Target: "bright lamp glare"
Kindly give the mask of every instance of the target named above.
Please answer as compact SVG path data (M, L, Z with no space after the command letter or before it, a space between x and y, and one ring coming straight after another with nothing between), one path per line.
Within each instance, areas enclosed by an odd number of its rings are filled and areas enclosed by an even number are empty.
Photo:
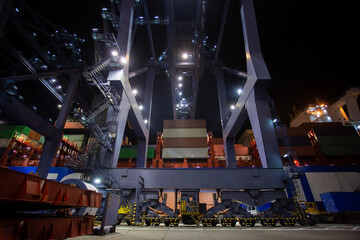
M94 181L95 184L100 184L101 183L101 179L99 178L95 178Z
M139 110L142 110L143 108L143 106L141 105L139 105Z
M178 80L180 81L184 78L182 76L178 76Z
M127 63L127 58L125 57L121 57L120 60L120 62L124 64Z
M232 105L230 106L231 110L234 110L236 108L234 107L236 106Z
M138 92L137 89L133 89L133 93L135 97L136 96Z
M185 60L187 60L189 56L188 53L187 54L186 52L182 54L182 58Z
M113 52L112 50L112 55L113 57L117 57L118 56L118 52L114 50Z
M242 89L238 89L237 92L239 96L242 92Z
M145 118L144 123L147 124L148 122L147 118L146 120Z

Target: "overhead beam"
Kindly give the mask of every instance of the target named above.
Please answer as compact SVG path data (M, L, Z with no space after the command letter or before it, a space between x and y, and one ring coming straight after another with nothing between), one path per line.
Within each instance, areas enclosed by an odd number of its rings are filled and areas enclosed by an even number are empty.
M51 124L46 120L41 117L35 112L31 109L26 106L14 96L9 95L3 91L0 91L0 110L10 116L19 123L27 126L33 130L46 137L50 138L56 136L60 134L58 130Z
M166 0L168 1L164 1L165 11L166 18L168 19L168 24L166 25L167 39L168 59L169 67L168 69L170 76L171 92L172 96L173 118L177 120L176 103L176 99L175 84L176 86L175 77L175 56L174 52L175 38L174 19L173 4L173 0Z
M222 18L220 29L218 37L217 46L216 44L215 60L217 63L219 56L219 54L221 46L223 34L225 26L227 15L228 10L229 6L230 0L226 0L225 4L224 5L223 13Z
M13 76L2 78L0 78L0 81L5 81L20 82L38 79L41 78L49 78L54 77L60 75L78 72L80 70L78 69L68 69L66 70L61 70L53 72L49 72L37 73L26 75L17 76Z
M238 77L241 77L246 79L248 76L246 72L244 72L234 69L226 67L222 67L223 70Z
M148 67L144 67L144 68L139 69L129 73L129 79L133 78L140 75L144 73L148 70Z
M7 22L8 17L11 10L13 0L8 0L4 1L0 1L0 39L2 38L2 34L4 29Z
M26 41L23 41L31 47L46 65L51 69L56 69L56 68L55 64L51 61L50 56L45 48L39 45L37 41L35 41L35 40L32 33L21 24L20 21L22 19L17 18L14 13L10 13L9 19L16 30Z
M195 64L193 82L194 80L193 89L193 103L194 105L190 114L192 119L196 118L195 117L197 98L198 91L199 79L201 75L202 65L201 56L201 52L203 43L204 35L205 13L205 1L199 0L198 2L195 22L197 31L198 31L199 36L199 40L195 50Z
M144 0L142 1L144 12L145 18L147 23L146 24L148 36L151 53L151 57L152 55L153 60L156 60L156 57L154 45L150 22L148 9L146 0Z

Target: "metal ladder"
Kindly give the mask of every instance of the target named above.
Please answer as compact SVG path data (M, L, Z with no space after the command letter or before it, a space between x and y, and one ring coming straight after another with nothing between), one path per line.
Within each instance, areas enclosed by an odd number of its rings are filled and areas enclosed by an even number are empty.
M295 203L296 209L299 215L300 219L306 220L306 213L305 209L301 207L301 203L304 203L305 201L300 193L300 188L298 180L303 174L302 170L297 166L295 165L294 160L299 160L295 152L292 147L292 143L289 136L288 137L286 126L279 119L275 104L273 99L270 99L269 103L270 107L271 114L273 118L273 122L277 138L282 141L287 150L287 154L282 157L288 158L288 163L284 166L285 174L289 177L290 181L291 191L293 202Z

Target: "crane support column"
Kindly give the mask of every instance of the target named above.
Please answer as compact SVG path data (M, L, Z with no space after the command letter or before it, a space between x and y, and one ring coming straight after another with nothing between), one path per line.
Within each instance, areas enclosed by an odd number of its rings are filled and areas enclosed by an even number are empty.
M236 168L236 156L235 151L234 138L228 138L224 139L224 148L226 159L226 167L229 168Z
M154 68L150 68L147 73L146 80L146 90L144 98L144 117L147 121L148 122L144 124L148 126L147 127L148 132L149 132L151 120L152 99L153 93L153 88L156 71ZM137 157L136 168L146 168L147 155L148 147L148 140L149 134L144 138L139 138L138 141L138 148Z
M67 118L69 112L72 105L72 103L76 90L78 82L80 77L79 74L72 73L70 76L70 80L62 106L57 118L55 126L60 132L54 136L47 138L44 145L42 154L40 159L38 169L37 167L37 172L40 177L46 178L47 176L58 148L61 141L63 131Z
M102 148L100 156L102 156L100 159L101 166L105 168L116 168L121 148L121 145L125 129L127 122L128 115L130 107L130 103L123 89L121 101L119 107L119 113L113 107L109 107L107 119L107 124L109 128L110 133L115 135L115 141L114 145L113 152L108 151L106 148Z
M262 165L265 168L282 168L282 164L276 137L273 121L269 107L269 98L264 88L259 89L255 88L250 94L249 98L246 103L246 106L252 127Z

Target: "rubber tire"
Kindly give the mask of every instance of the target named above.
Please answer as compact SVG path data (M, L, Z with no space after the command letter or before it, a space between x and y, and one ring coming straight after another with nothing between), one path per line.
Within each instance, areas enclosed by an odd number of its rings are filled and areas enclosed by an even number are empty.
M252 227L256 226L255 225L255 220L251 220L250 225Z
M146 226L150 226L151 224L151 222L149 221L145 221Z
M245 220L241 219L239 222L241 226L246 226L246 224Z
M300 219L299 222L300 226L305 226L306 224L306 220L304 220Z
M218 222L216 220L212 220L211 222L211 226L214 227L216 226Z
M272 222L270 224L271 227L275 227L276 225L276 221Z
M221 225L225 227L226 225L226 223L224 219L221 219Z
M234 227L236 226L236 221L234 220L235 221L231 221L231 226Z
M315 226L316 224L316 220L313 218L309 218L308 221L309 226Z
M165 220L164 223L165 226L170 226L170 221L169 220Z
M117 225L120 225L122 221L123 220L119 218L117 221Z
M284 219L280 219L280 225L283 226L287 226L288 222L288 220Z
M261 219L260 222L262 226L267 226L265 223L264 219Z
M129 225L130 227L131 223L130 220L127 220L127 225Z

